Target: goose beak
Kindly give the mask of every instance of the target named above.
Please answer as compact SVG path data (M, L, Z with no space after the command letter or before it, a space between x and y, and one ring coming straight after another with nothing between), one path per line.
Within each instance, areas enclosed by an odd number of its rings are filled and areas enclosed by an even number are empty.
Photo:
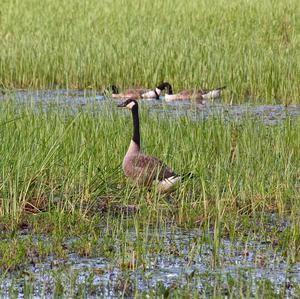
M126 101L122 102L121 103L116 106L118 107L126 107Z

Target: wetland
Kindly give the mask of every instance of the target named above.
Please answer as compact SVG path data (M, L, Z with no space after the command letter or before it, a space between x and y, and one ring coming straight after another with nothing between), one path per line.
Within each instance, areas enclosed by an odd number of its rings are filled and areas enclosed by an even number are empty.
M1 215L0 254L1 283L0 290L1 297L149 297L253 297L268 296L296 298L299 294L300 271L299 190L299 151L300 107L296 105L255 105L245 102L241 105L229 105L217 100L204 105L189 101L167 102L163 99L140 101L142 145L143 151L159 157L181 172L193 171L194 177L184 183L172 194L164 196L156 192L135 188L125 180L121 168L121 162L132 132L130 115L116 108L118 101L105 98L96 92L87 91L49 90L45 91L16 91L1 96L1 162L2 170L0 211Z
M219 298L300 298L300 74L300 6L297 0L278 1L206 0L181 1L177 0L154 1L120 0L86 1L76 0L1 0L0 14L0 298L7 298ZM196 101L186 101L144 100L139 102L142 152L158 157L178 173L193 173L173 192L164 196L153 189L136 188L125 179L121 166L132 132L132 120L128 112L116 108L118 101L102 95L109 86L116 85L121 91L136 87L152 89L164 80L171 83L175 93L184 89L209 89L226 85L221 99L200 104Z

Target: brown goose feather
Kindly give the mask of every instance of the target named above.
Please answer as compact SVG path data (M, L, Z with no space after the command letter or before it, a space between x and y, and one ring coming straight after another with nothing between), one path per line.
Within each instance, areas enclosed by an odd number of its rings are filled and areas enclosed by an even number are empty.
M138 185L146 186L150 186L153 182L155 180L161 181L162 180L176 175L169 167L156 157L148 156L143 154L139 152L139 153L133 155L125 156L123 164L123 169L126 176L132 179L132 181Z
M128 99L128 98L135 99L140 99L144 93L148 91L147 89L141 88L132 88L127 90L126 90L120 93L112 93L112 98L121 99L121 98Z

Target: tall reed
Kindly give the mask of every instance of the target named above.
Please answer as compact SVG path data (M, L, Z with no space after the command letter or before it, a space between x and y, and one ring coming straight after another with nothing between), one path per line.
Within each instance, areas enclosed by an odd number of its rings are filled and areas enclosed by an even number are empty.
M49 88L57 87L102 89L111 84L116 84L123 88L133 86L153 87L162 80L169 80L174 86L175 91L184 88L213 87L220 85L228 85L228 90L223 98L227 101L241 102L248 99L267 102L276 101L284 103L299 102L300 73L299 28L297 21L300 16L300 9L297 0L279 1L244 1L204 0L183 2L179 0L153 1L149 2L132 0L125 2L121 0L107 1L67 1L47 0L42 2L34 0L14 1L4 0L1 4L0 33L0 88Z

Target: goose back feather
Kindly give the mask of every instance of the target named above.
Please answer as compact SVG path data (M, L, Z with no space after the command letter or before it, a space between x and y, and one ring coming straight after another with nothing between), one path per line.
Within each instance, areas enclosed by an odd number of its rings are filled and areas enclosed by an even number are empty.
M111 92L111 97L115 99L138 99L142 98L142 94L143 94L148 91L147 89L143 88L131 88L126 90L122 92L119 92L119 90L116 85L112 85L109 89L112 93Z

